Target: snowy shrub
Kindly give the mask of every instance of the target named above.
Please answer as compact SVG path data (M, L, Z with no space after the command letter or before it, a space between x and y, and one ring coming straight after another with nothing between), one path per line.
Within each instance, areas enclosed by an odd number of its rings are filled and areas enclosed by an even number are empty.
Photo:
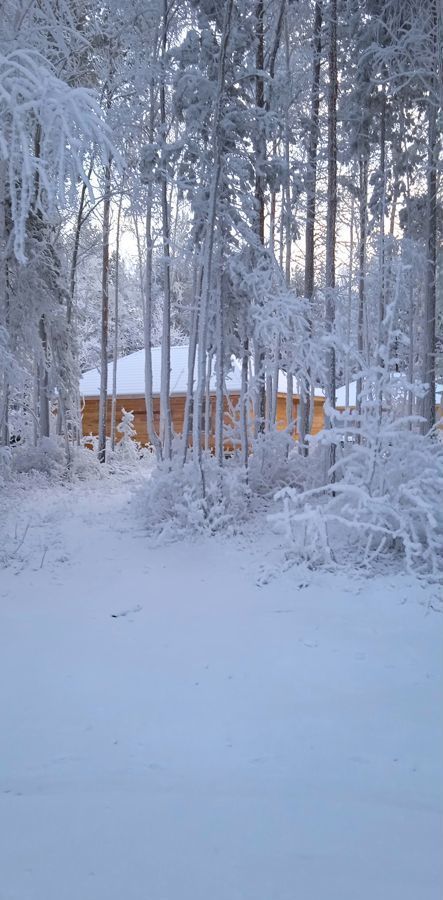
M178 453L171 462L164 462L154 468L142 500L142 514L147 517L149 530L172 538L201 533L212 534L220 532L235 533L254 517L255 512L263 512L267 505L262 501L274 496L276 489L288 484L300 492L318 481L319 463L323 467L322 454L314 453L308 458L301 457L292 438L284 432L273 432L258 437L254 442L247 473L237 454L225 460L222 468L210 453L204 453L201 465L192 459L192 453L185 465Z
M294 441L287 432L274 430L263 434L259 434L253 443L249 464L249 484L252 490L258 494L267 495L274 493L278 488L291 483L291 465L294 455Z
M97 453L92 451L90 445L91 441L90 438L84 438L80 446L72 448L71 453L70 468L70 473L73 479L78 479L84 481L102 477L104 473L104 467L98 460Z
M124 428L127 424L129 429L112 451L110 439L106 440L106 463L100 463L98 459L98 440L96 436L90 435L83 437L81 448L73 448L70 466L70 472L73 477L85 480L99 478L126 476L131 473L140 470L141 476L154 466L154 456L150 447L143 447L131 438L133 413L124 413L131 419L125 419Z
M249 464L249 486L252 492L262 496L273 496L278 489L290 485L300 490L306 489L319 483L320 473L322 465L322 455L314 451L308 457L302 456L292 436L285 431L274 430L263 434L259 434L253 444Z
M296 558L307 560L313 565L338 565L350 562L367 568L383 555L397 553L403 558L407 571L436 581L443 577L443 446L435 436L422 437L397 420L381 424L372 437L341 448L341 454L332 470L336 481L300 492L287 487L275 496L282 509L272 518L286 533ZM334 443L337 432L323 433L323 442Z
M11 452L12 468L14 472L22 474L33 471L42 473L55 478L60 477L66 470L66 460L64 448L64 442L54 437L44 437L39 439L37 446L25 445L15 445Z
M205 454L200 465L192 459L184 464L177 460L170 463L163 463L157 466L148 482L147 490L143 497L143 509L147 517L149 530L172 538L198 533L235 532L238 524L245 520L248 510L248 500L249 494L244 473L240 467L234 464L221 468L210 454Z

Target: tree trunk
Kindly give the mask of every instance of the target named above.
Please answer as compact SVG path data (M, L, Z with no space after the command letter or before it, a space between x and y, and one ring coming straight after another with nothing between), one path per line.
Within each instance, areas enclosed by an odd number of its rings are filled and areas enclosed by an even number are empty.
M294 432L294 424L293 401L293 376L292 372L287 372L287 383L286 406L286 413L287 427L291 436Z
M202 283L202 271L200 259L196 260L194 255L193 294L193 303L191 329L190 333L188 357L188 372L187 391L185 403L183 430L183 464L186 463L190 436L193 426L194 392L195 366L197 353L199 318L199 306L197 298L201 297Z
M359 245L358 252L359 260L358 283L358 307L357 340L359 374L356 387L357 395L357 407L360 426L360 420L362 409L362 394L363 384L361 375L364 359L364 327L366 272L367 212L368 192L368 156L364 154L359 157Z
M211 418L211 407L210 386L210 382L212 374L212 355L208 353L206 379L204 409L204 443L205 451L208 452L210 448Z
M312 77L310 108L310 126L307 158L306 191L305 267L304 278L304 295L312 304L314 292L314 262L316 206L317 166L317 157L319 134L320 76L322 41L321 33L323 17L322 0L316 0L314 11L313 36L312 40L313 50ZM300 449L305 456L309 450L305 438L310 429L310 388L309 377L302 380L298 420ZM312 334L312 320L309 327Z
M163 0L162 62L163 68L160 89L160 117L162 140L161 193L163 255L163 283L164 287L162 341L161 371L160 414L160 429L164 459L170 459L172 452L172 428L170 402L170 328L171 306L171 273L170 232L167 187L167 159L165 151L166 137L166 109L165 62L167 47L168 9L167 0Z
M146 218L145 222L146 230L146 281L143 310L145 358L144 376L145 380L145 396L147 432L155 451L157 462L162 460L162 448L160 439L155 426L153 405L152 380L152 297L153 265L152 209L153 205L153 182L150 177L148 184L147 194ZM155 104L154 85L151 81L150 92L149 138L151 144L154 139L155 113Z
M83 219L86 200L87 185L83 182L80 194L80 200L76 220L76 224L74 234L74 242L70 273L69 290L67 306L67 323L71 325L73 305L75 293L78 259L80 243L81 231L84 219ZM91 160L88 173L88 182L92 176L93 166L93 160Z
M215 453L217 462L220 467L223 465L224 457L223 449L224 425L224 353L225 349L224 336L224 317L223 288L223 254L222 252L218 268L220 273L218 283L216 330L216 358L217 362L216 381L215 442Z
M386 98L384 88L381 94L380 133L380 168L382 183L382 192L380 212L379 246L379 275L380 279L378 311L377 356L377 385L376 392L378 409L377 411L379 424L381 424L383 404L383 397L384 371L389 354L387 344L385 322L386 290L386 268L385 235L386 189Z
M122 191L118 208L116 228L116 243L114 301L114 341L113 364L112 396L111 415L111 448L113 452L115 448L116 414L117 378L118 354L119 320L119 264L120 242L120 232L121 214L123 198L123 189Z
M99 411L98 460L103 464L106 459L106 428L107 394L108 352L109 291L109 256L110 222L111 182L111 160L109 160L105 168L104 179L104 199L102 233L102 279L101 354L100 388Z
M6 161L0 161L0 322L8 331L9 307L7 269L7 236L6 213L6 181L7 165ZM9 381L6 366L2 376L2 384L0 390L0 445L9 446Z
M221 108L224 87L227 46L230 34L233 0L227 0L219 56L217 87L213 120L212 141L214 148L214 163L209 195L208 212L203 260L203 272L201 293L199 307L198 348L198 376L193 409L193 443L194 453L201 469L202 440L201 433L202 415L206 372L207 337L210 296L212 284L212 269L218 193L222 164L222 151L220 130Z
M287 175L287 183L285 191L284 200L285 212L284 217L285 251L285 282L288 292L291 286L291 262L292 240L291 203L290 178L290 150L289 117L290 103L288 98L285 113L284 146L285 150L285 160ZM293 398L293 372L288 369L287 374L286 417L289 434L293 435L294 431ZM286 15L285 20L285 55L286 75L289 84L291 71L290 66L290 55L288 21Z
M280 339L277 337L275 349L275 354L273 371L272 376L272 392L270 406L270 424L271 428L275 427L277 419L278 403L279 378L280 366Z
M355 201L354 194L352 194L351 203L350 237L349 242L349 259L348 282L348 301L347 316L346 339L345 368L345 406L348 411L349 407L350 368L351 325L352 321L353 270L354 252L354 207Z
M48 341L46 325L43 315L39 323L39 334L41 342L41 359L38 365L38 398L39 420L39 437L50 437L50 416L49 405L47 360L48 356Z
M243 344L242 358L241 379L240 410L240 426L241 448L241 454L247 477L248 470L249 454L248 417L249 419L248 384L249 348L249 342L247 337L244 337Z
M264 0L257 0L255 11L256 21L256 39L257 43L256 58L256 76L255 80L256 98L256 106L258 113L258 119L255 163L256 163L255 181L256 233L259 244L264 248L265 242L265 181L264 168L266 160L266 140L264 126L263 115L265 108L264 61ZM261 346L257 346L255 365L255 370L257 386L257 402L255 418L255 428L256 433L265 431L266 409L265 361L265 353Z
M327 353L327 375L326 398L331 408L335 408L336 402L336 365L334 339L335 311L335 285L336 226L337 210L337 33L337 0L330 0L329 43L329 58L328 62L329 78L328 101L328 152L327 215L326 253L326 270L325 275L326 297L326 331L329 336L330 344ZM335 462L335 445L331 443L329 463L332 468ZM332 427L332 422L328 416L327 426Z
M427 198L427 252L424 327L424 381L427 386L422 407L424 421L423 432L427 432L434 426L436 417L435 394L436 377L435 372L436 308L437 235L437 185L438 139L437 121L438 105L438 84L437 79L438 57L438 37L437 0L432 1L432 53L430 85L428 107Z

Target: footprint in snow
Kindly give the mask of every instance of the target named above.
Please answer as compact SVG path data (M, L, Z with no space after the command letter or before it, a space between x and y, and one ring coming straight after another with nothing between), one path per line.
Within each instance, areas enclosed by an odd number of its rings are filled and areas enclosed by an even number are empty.
M111 617L114 618L124 617L130 614L135 613L141 611L143 607L139 604L138 605L132 608L116 613L111 614Z

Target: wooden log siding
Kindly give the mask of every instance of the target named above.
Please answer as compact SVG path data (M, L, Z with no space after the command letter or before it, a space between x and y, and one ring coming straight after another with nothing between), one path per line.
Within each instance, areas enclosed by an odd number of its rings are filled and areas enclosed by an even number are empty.
M116 427L121 420L123 407L127 412L133 412L136 440L143 445L150 443L147 428L145 398L139 395L130 395L126 396L117 396L116 411ZM85 397L82 418L84 438L90 435L97 437L98 431L99 397ZM185 395L171 395L171 412L173 432L177 434L182 434L185 403ZM315 397L312 433L316 435L324 426L323 397ZM230 393L229 400L225 396L225 425L228 431L234 424L230 409L238 410L239 398L239 393ZM283 430L287 427L286 412L286 394L278 394L277 407L277 430ZM159 430L160 412L160 398L156 395L153 400L154 420L155 428ZM211 447L214 442L215 405L215 396L211 394ZM106 434L110 438L111 416L111 398L108 398L106 414ZM297 416L298 396L293 399L294 422L297 423ZM116 442L120 439L121 435L116 428ZM229 443L228 436L225 443Z

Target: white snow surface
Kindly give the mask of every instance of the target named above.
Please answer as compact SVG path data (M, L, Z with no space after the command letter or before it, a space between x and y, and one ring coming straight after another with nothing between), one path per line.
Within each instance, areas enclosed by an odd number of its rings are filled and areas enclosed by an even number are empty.
M117 365L117 395L144 395L145 385L144 377L145 355L146 350L142 349L119 359ZM187 390L188 370L188 355L189 349L187 345L171 347L171 394L186 394ZM100 395L100 371L96 368L83 374L80 383L80 395L87 397ZM239 392L241 388L241 362L234 357L231 361L231 370L225 375L226 389L229 392ZM161 346L151 349L152 358L153 394L160 394L161 372ZM279 392L287 393L287 381L285 372L279 371ZM210 381L210 391L216 391L216 376L213 370ZM113 362L108 364L108 385L112 385L112 374ZM316 395L323 396L321 389L316 389ZM197 375L197 362L194 374Z
M0 900L439 900L443 894L442 813L442 614L436 587L423 586L409 576L385 573L371 578L290 568L282 572L279 542L263 525L240 537L208 539L153 546L134 508L134 483L104 482L51 490L30 485L0 497L2 549L9 548L9 565L0 569Z

